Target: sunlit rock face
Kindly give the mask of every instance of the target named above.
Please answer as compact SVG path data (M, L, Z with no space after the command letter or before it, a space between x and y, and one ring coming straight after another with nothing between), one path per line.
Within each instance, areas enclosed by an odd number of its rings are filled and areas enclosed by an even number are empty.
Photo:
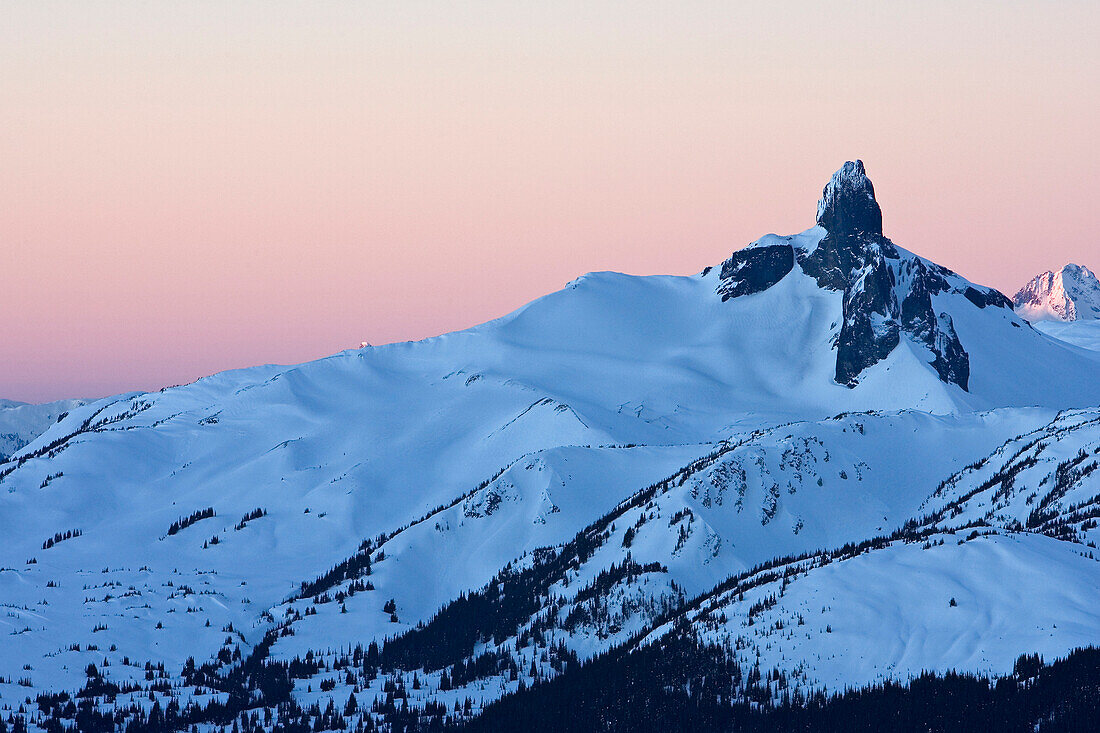
M1100 281L1094 273L1086 267L1070 263L1056 273L1049 271L1036 276L1017 292L1013 300L1014 308L1019 315L1029 321L1055 320L1065 322L1100 319Z

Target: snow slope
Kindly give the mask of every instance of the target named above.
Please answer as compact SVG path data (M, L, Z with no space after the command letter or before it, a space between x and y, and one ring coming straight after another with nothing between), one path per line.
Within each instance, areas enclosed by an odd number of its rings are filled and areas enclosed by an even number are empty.
M673 607L734 575L781 555L838 546L890 531L920 510L930 491L953 470L977 461L1012 437L1044 426L1054 413L1031 409L941 418L918 412L850 415L815 423L798 423L736 435L651 487L642 489L586 527L549 562L516 555L511 566L543 588L531 614L514 620L511 632L492 644L469 646L466 661L490 650L508 656L521 671L531 667L531 653L523 639L537 629L583 659L625 641ZM509 507L502 503L497 517L463 516L457 507L373 548L386 554L370 575L377 592L355 594L342 603L357 626L345 631L340 603L318 603L312 595L281 606L275 618L289 618L293 635L276 642L272 654L287 659L329 646L332 652L315 654L332 665L349 645L379 641L416 623L447 624L424 613L421 586L408 584L408 557L449 558L462 531L497 538L496 524L508 522ZM483 705L518 685L504 670L449 691L447 701L469 697ZM650 569L633 577L620 577L591 595L600 578L614 578L627 561ZM419 674L426 684L439 685L439 670L415 666L403 672ZM401 622L393 625L381 611L382 599L394 598ZM356 683L382 694L383 678ZM350 580L325 589L328 596L349 590ZM550 659L535 664L546 677L555 674ZM444 559L438 574L445 577L458 570ZM300 685L317 689L324 673ZM556 603L561 606L548 621L542 614ZM889 449L903 441L906 451Z
M816 566L809 562L779 568L780 573L790 570L785 582L769 582L742 591L733 589L691 617L694 627L704 629L704 640L723 642L740 640L739 656L746 668L783 671L794 685L805 691L865 686L889 678L907 680L925 671L965 670L990 675L1009 673L1023 649L1052 660L1080 647L1097 644L1100 634L1100 563L1092 551L1040 535L982 531L972 538L970 531L931 534L918 543L894 542L884 547Z
M988 674L1006 674L1023 648L1051 659L1100 640L1100 561L1095 550L1096 518L1100 513L1100 413L1096 410L1063 411L1048 423L1017 436L945 480L913 516L904 529L862 545L775 563L732 579L693 603L684 613L708 641L737 641L738 654L745 666L782 670L804 690L866 685L890 677L905 680L924 671L968 670ZM649 638L672 631L670 623L656 627Z
M1069 322L1046 320L1033 323L1034 328L1047 335L1060 340L1091 351L1100 351L1100 320L1078 320Z

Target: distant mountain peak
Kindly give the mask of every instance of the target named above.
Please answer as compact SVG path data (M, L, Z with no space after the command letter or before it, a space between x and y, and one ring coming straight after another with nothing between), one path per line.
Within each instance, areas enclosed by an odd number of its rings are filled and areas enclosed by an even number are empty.
M0 463L2 463L44 432L64 414L86 403L86 401L71 399L39 404L32 404L0 398Z
M1094 273L1085 266L1069 263L1057 272L1048 271L1033 278L1016 293L1013 300L1013 307L1019 315L1029 321L1055 320L1067 321L1100 319L1100 281Z
M735 253L722 267L717 291L724 299L757 293L772 287L797 267L825 290L843 291L843 320L835 337L836 355L835 383L855 388L864 371L890 355L906 335L911 342L927 348L933 358L928 362L942 381L969 390L970 360L956 332L950 313L932 300L943 292L966 297L957 301L959 308L1011 307L1009 301L996 290L976 287L946 268L896 247L882 232L882 213L862 160L846 161L825 186L817 210L818 229L780 242L772 236Z
M882 235L882 215L871 180L867 176L862 160L846 161L824 188L817 212L817 223L834 235L863 233Z

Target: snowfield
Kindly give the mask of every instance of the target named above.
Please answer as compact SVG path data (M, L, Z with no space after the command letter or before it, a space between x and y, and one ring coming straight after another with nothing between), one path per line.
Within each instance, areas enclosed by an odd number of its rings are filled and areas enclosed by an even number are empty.
M1039 321L1032 325L1039 331L1052 337L1081 348L1100 353L1100 320L1082 320L1072 322L1050 321Z

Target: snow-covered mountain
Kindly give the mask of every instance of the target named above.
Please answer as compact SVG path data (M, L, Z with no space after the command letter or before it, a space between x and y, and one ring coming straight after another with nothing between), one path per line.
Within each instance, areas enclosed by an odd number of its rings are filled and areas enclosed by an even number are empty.
M1033 322L1053 320L1066 322L1100 319L1100 281L1093 272L1086 267L1070 263L1057 272L1048 271L1036 276L1021 288L1014 297L1013 305L1017 313L1029 321Z
M818 227L786 242L768 237L735 254L722 265L719 290L724 300L770 290L798 266L800 273L813 279L821 291L843 293L840 326L834 337L836 353L835 382L854 388L866 370L893 354L904 342L908 349L922 351L941 381L968 391L971 373L970 357L955 328L953 316L972 319L972 309L1006 309L1011 304L996 290L976 287L950 271L899 248L883 236L881 211L861 161L845 163L824 189L817 216ZM990 327L998 319L986 317ZM1009 325L1014 321L999 319Z
M1100 282L1094 273L1084 266L1069 264L1056 273L1048 271L1035 277L1016 293L1013 302L1015 311L1022 317L1031 322L1034 328L1045 334L1079 347L1094 351L1100 351Z
M792 236L768 235L694 277L641 277L595 272L496 321L420 342L368 347L293 367L266 366L227 372L155 393L122 395L78 407L0 465L0 600L5 606L0 705L77 690L122 720L170 713L186 724L219 722L246 710L317 720L331 699L355 724L374 725L472 703L461 716L621 645L628 649L687 629L772 663L805 689L872 681L924 669L1000 670L1021 652L1063 653L1100 638L1093 610L1100 565L1081 558L1093 536L1095 413L1100 403L1100 355L1048 337L1021 320L1005 297L898 247L883 235L882 215L861 162L846 163L825 187L814 227ZM989 578L1019 571L1055 604L1042 612ZM29 712L71 719L62 697ZM857 649L884 642L875 633L903 640L861 660ZM888 575L872 597L859 588ZM1050 597L1056 582L1080 589ZM946 592L962 610L947 618Z
M52 424L69 411L86 403L84 400L62 400L48 403L32 404L0 399L0 463L40 435Z

